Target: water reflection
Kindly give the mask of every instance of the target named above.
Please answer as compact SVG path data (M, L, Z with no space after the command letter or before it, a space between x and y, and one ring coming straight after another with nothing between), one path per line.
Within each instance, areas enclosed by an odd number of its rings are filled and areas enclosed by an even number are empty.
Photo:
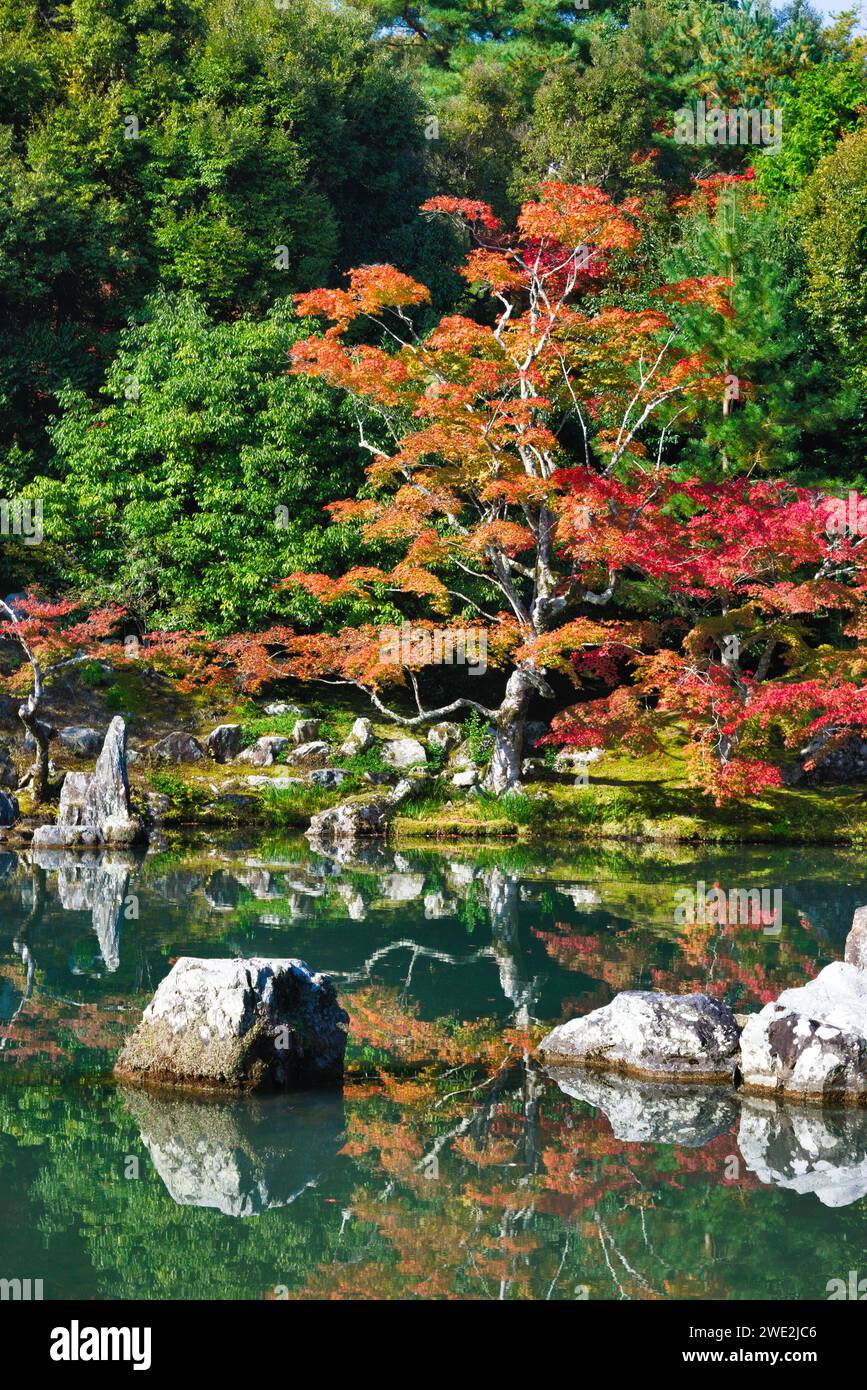
M339 1094L237 1099L223 1103L213 1099L160 1096L144 1090L124 1089L124 1105L139 1129L141 1141L169 1195L177 1205L215 1208L227 1216L244 1218L292 1204L307 1190L326 1181L344 1137L345 1124L343 1098Z
M622 847L399 850L380 844L314 853L304 841L215 839L141 855L1 854L0 865L0 1227L20 1245L26 1273L38 1275L42 1251L53 1250L73 1292L96 1297L270 1297L282 1285L295 1296L462 1297L668 1297L822 1297L826 1279L847 1276L851 1248L865 1245L867 1116L787 1108L722 1091L684 1090L569 1072L544 1073L533 1059L533 1043L547 1026L608 1002L621 989L710 990L740 1010L754 1009L840 955L854 908L867 900L857 858L841 852L754 850L712 855L681 846L656 852ZM352 1018L345 1096L222 1102L78 1083L109 1071L118 1047L177 955L297 955L333 975ZM782 887L782 931L771 936L748 924L677 921L677 892L698 882ZM140 1181L124 1179L129 1155L140 1159Z
M698 1148L732 1129L737 1119L738 1105L735 1092L718 1088L661 1085L641 1082L617 1075L585 1072L571 1068L557 1068L551 1076L564 1094L594 1107L605 1115L615 1137L633 1143L676 1144Z

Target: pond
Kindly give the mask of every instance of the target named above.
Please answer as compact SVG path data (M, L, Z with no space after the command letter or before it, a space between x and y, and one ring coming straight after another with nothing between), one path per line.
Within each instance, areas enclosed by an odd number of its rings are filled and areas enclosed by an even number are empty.
M833 1280L867 1277L867 1116L750 1101L725 1091L669 1091L624 1080L545 1074L531 1052L546 1026L606 1003L621 989L708 990L746 1013L840 956L855 907L867 900L858 856L836 851L752 847L716 854L684 846L370 848L338 855L314 854L303 840L212 837L146 856L0 853L0 1278L41 1280L45 1298L267 1299L328 1297L534 1299L826 1299ZM296 956L333 975L352 1020L345 1092L215 1102L117 1086L109 1078L114 1055L173 960L184 954ZM728 912L703 910L715 884L727 894Z

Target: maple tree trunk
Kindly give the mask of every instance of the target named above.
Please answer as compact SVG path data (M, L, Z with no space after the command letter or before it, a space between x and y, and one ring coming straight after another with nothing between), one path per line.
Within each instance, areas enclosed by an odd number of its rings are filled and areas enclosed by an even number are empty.
M505 695L494 719L495 735L495 744L486 781L491 791L499 795L514 789L520 783L526 716L534 686L524 671L519 669L512 672L507 683Z
M35 804L43 804L48 798L49 756L49 742L51 731L37 716L36 710L31 707L31 699L20 707L18 713L25 728L34 739L36 750L34 761L20 788L29 787Z

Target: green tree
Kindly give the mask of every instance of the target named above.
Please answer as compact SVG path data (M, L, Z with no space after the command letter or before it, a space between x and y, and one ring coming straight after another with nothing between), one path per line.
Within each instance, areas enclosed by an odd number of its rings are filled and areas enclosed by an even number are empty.
M94 393L114 352L117 334L155 288L191 289L226 318L245 311L261 313L280 295L338 276L340 267L365 259L412 260L418 249L415 210L424 195L420 112L410 79L371 38L371 20L317 0L295 0L284 10L268 0L80 0L48 9L34 0L3 0L0 4L0 119L0 437L0 484L8 493L46 465L46 422L66 387Z
M146 627L233 628L258 625L280 614L301 613L299 605L273 588L280 576L298 568L331 567L342 545L340 528L326 529L322 506L338 486L354 490L362 473L354 419L324 386L287 375L287 350L302 332L286 301L279 301L264 319L243 318L220 324L190 294L156 297L142 322L124 332L98 407L81 391L62 392L63 413L51 432L61 477L37 477L31 488L44 499L47 563L61 579L126 605Z
M863 127L840 141L831 153L821 159L796 200L795 211L801 223L807 274L805 302L817 325L839 351L841 372L863 393L867 385L867 340L864 329L867 313L867 128Z

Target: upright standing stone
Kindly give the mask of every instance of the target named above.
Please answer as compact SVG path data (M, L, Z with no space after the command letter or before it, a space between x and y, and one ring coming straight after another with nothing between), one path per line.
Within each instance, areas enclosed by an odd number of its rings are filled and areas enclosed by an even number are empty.
M130 818L129 789L126 761L126 724L122 716L115 716L110 723L94 772L85 796L83 808L83 824L101 827L109 817Z
M131 814L126 761L126 723L120 715L111 721L93 774L70 772L66 774L61 792L57 824L40 827L34 833L33 842L34 848L93 848L103 844L122 847L135 844L143 838L143 828L139 819Z
M845 942L844 961L861 969L867 969L867 906L861 906L854 911L852 926Z

